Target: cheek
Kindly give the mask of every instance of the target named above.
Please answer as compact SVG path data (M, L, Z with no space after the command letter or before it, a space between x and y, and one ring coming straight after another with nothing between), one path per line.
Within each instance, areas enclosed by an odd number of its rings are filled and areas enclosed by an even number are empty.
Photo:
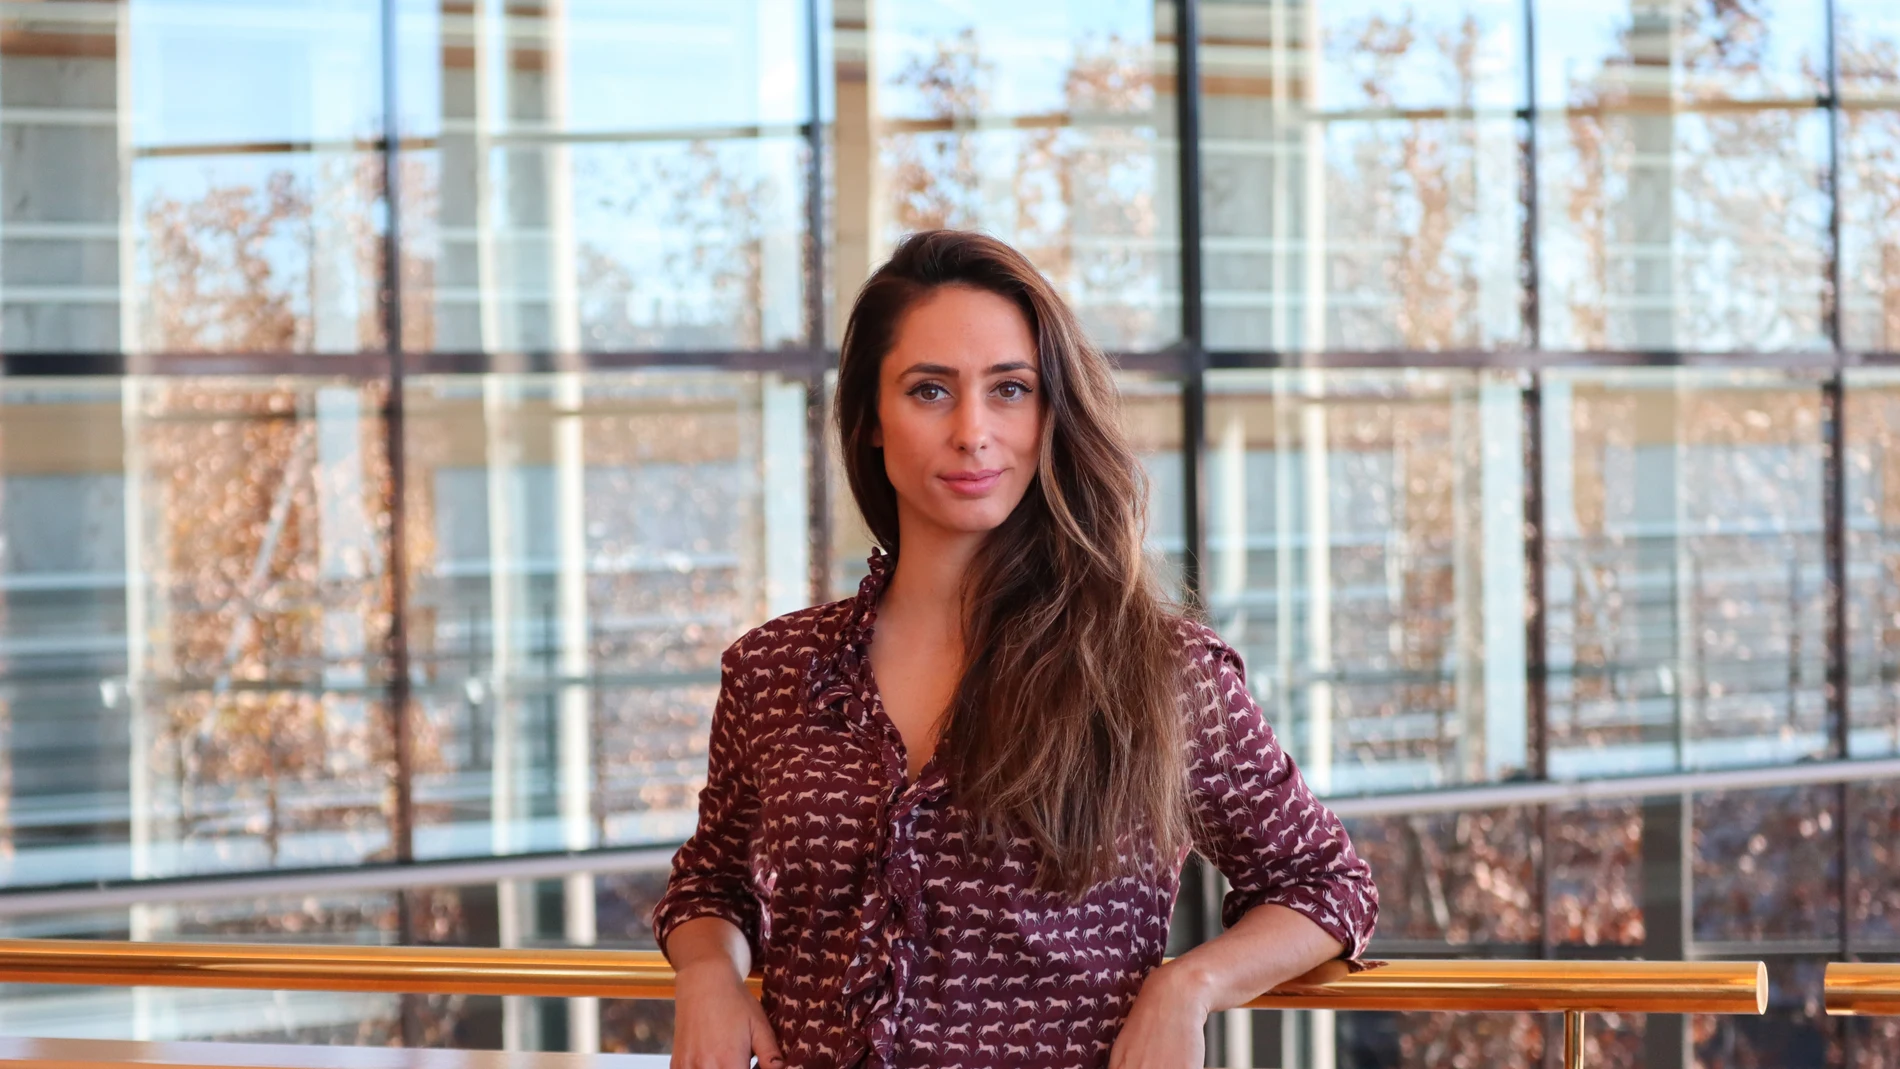
M902 475L917 466L921 449L919 442L919 428L898 415L894 418L887 416L882 420L878 434L886 468L894 483L901 484Z
M1038 409L1025 414L1019 419L1010 421L1008 425L1009 445L1019 459L1026 459L1032 462L1039 456L1045 415Z

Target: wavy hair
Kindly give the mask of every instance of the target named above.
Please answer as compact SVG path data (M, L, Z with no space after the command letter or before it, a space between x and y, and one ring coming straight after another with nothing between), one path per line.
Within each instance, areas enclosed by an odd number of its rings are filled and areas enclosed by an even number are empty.
M1002 296L1023 312L1036 340L1044 417L1037 472L1016 509L987 536L965 579L965 668L942 728L938 753L955 799L974 815L985 839L1026 835L1040 851L1034 886L1072 897L1139 864L1144 845L1165 858L1185 846L1191 833L1186 790L1182 660L1176 610L1163 598L1144 553L1146 479L1121 427L1120 397L1107 359L1086 337L1072 311L1027 258L999 240L973 232L935 230L908 236L860 290L844 332L835 407L847 479L869 531L886 552L901 557L896 495L874 440L881 369L905 314L941 286L968 286Z

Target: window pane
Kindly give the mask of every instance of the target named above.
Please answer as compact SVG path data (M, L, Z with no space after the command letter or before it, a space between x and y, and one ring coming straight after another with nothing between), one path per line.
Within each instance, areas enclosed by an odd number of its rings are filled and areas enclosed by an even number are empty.
M1770 764L1826 753L1821 528L1819 390L1802 377L1770 373L1686 370L1549 373L1543 383L1551 775L1561 779L1670 768Z
M128 792L138 760L127 748L128 589L127 585L126 432L117 380L79 379L40 383L9 381L0 391L0 583L7 683L0 754L6 801L0 817L0 883L58 883L129 874L125 825L132 808Z
M1900 106L1900 85L1888 84L1888 107L1845 108L1841 114L1841 303L1843 345L1849 349L1900 352ZM1900 65L1900 43L1890 40L1883 46L1890 78Z
M881 0L876 4L835 4L836 90L833 280L835 336L860 285L904 233L934 227L982 228L1017 246L1055 283L1097 343L1116 350L1160 348L1179 334L1173 146L1168 140L1174 108L1169 29L1152 4L1026 5L990 0L967 4L930 0Z
M1834 0L1840 83L1843 97L1848 102L1881 104L1890 108L1900 103L1900 24L1900 9L1884 0Z
M0 328L8 350L113 351L121 349L121 244L128 228L123 205L125 179L119 153L118 87L120 66L116 11L99 18L97 6L81 2L0 7L0 133L0 176L8 190L0 212Z
M417 153L402 217L410 284L422 290L404 337L409 348L460 352L757 349L804 343L804 240L808 166L805 19L800 5L723 2L685 6L588 0L574 4L478 5L472 10L410 11L402 23L401 54L433 72L415 87L422 101L402 103L406 133L429 147Z
M1852 726L1848 750L1853 757L1900 753L1900 371L1867 369L1848 373L1844 419L1848 585L1848 710Z
M139 214L134 317L139 331L129 348L157 352L361 352L383 347L383 312L378 302L382 250L381 158L373 154L336 152L233 155L173 155L139 160L132 174L132 198Z
M1745 4L1711 0L1625 0L1612 4L1589 0L1534 0L1540 106L1637 105L1639 110L1679 103L1725 100L1812 100L1826 90L1826 0L1761 0Z
M1641 948L1646 932L1643 904L1643 809L1639 802L1610 802L1559 809L1551 812L1551 866L1549 914L1553 943L1562 946Z
M803 343L802 247L807 149L802 138L784 137L488 148L471 138L445 137L443 148L406 159L405 282L415 290L406 303L405 343L412 348L454 352L768 349Z
M1539 0L1536 4L1539 91L1539 276L1544 346L1557 349L1705 350L1818 349L1830 345L1822 319L1827 251L1827 119L1812 103L1826 88L1824 0L1771 0L1747 5L1694 0L1625 5Z
M1519 340L1520 125L1512 115L1522 97L1522 34L1517 4L1492 0L1435 5L1372 0L1346 5L1223 3L1206 7L1203 30L1203 195L1208 342L1215 349L1478 349Z
M1775 939L1837 939L1840 931L1840 835L1839 788L1824 787L1697 794L1694 816L1694 929L1697 942L1752 944Z
M418 854L430 857L680 840L692 828L723 649L746 629L808 603L804 386L761 374L660 373L413 379L409 388L409 525L414 586L409 625L424 723L417 735Z
M382 129L381 5L375 0L283 0L263 5L252 0L130 0L128 16L131 45L134 140L140 147L353 141L378 138Z
M1433 952L1447 944L1460 947L1510 946L1514 953L1540 940L1534 853L1535 823L1531 810L1510 809L1346 819L1346 827L1356 849L1371 867L1379 888L1380 916L1371 954Z
M1857 947L1888 953L1900 953L1900 783L1877 782L1850 786L1848 803L1850 816L1848 845L1852 867L1849 906L1853 941Z
M1208 378L1209 609L1215 625L1245 656L1254 692L1310 780L1324 793L1350 794L1520 776L1528 764L1525 701L1522 398L1513 378L1490 373L1414 370L1401 372L1214 372Z
M380 162L371 154L381 133L379 4L360 0L340 3L137 0L128 4L52 3L10 6L1 14L0 167L9 192L0 214L0 328L13 352L350 352L381 347L382 326L376 302L382 225Z
M1539 272L1544 346L1556 349L1743 351L1827 348L1823 316L1828 207L1826 194L1827 119L1819 110L1723 110L1675 113L1594 106L1539 114Z
M1382 1069L1393 1066L1418 1066L1539 1065L1543 1058L1548 1033L1543 1016L1525 1013L1383 1013L1355 1012L1338 1016L1338 1066L1342 1069ZM1613 1065L1593 1058L1588 1063L1593 1067Z
M0 751L9 772L8 849L0 882L43 884L361 862L387 850L382 645L387 627L385 469L380 388L311 379L15 380L0 396L2 548L0 552L11 693L8 742Z

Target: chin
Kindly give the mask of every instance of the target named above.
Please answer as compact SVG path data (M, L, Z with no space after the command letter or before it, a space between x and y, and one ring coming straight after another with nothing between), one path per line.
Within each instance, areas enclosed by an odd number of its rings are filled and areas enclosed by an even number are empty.
M1008 511L991 508L964 508L946 510L934 518L943 529L961 534L974 535L986 534L1000 526L1008 516Z

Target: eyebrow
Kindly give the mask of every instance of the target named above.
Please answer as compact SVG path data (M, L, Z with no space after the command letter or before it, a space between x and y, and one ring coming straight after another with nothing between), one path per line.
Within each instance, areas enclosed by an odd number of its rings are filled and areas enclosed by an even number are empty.
M945 365L930 363L917 363L900 373L900 377L916 374L928 374L954 378L960 374L958 370ZM985 369L985 374L1001 374L1020 371L1036 372L1036 368L1031 363L1024 361L1011 361L994 364Z

